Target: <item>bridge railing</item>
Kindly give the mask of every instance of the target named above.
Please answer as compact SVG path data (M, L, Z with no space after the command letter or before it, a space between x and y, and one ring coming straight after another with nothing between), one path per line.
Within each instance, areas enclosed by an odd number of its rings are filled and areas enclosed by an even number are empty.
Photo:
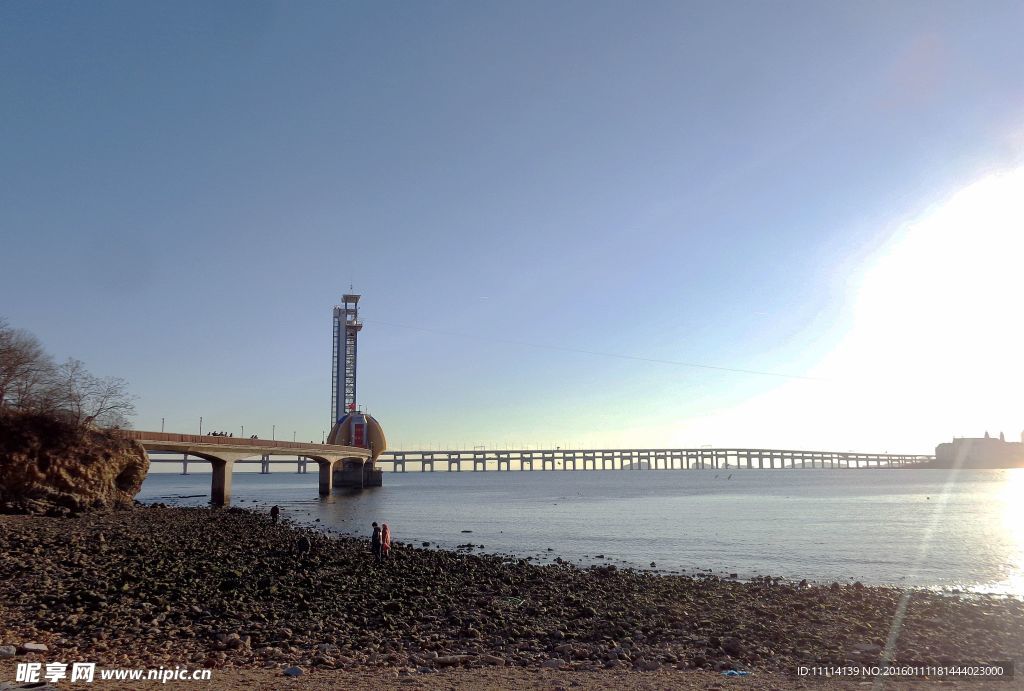
M535 458L546 456L561 460L565 458L583 459L595 454L605 458L626 457L633 461L645 461L668 454L675 458L682 456L713 458L739 457L752 458L774 456L789 460L793 457L821 460L886 460L916 462L925 462L935 459L934 455L822 451L808 450L733 448L664 449L610 449L574 450L555 449L541 450L489 450L485 451L435 450L428 451L408 450L385 451L379 456L379 461L390 462L396 454L407 460L418 460L418 456L446 459L459 459L464 454L479 458L481 454L489 460L507 456L515 460L525 455Z
M332 450L338 451L354 448L342 445L322 444L234 437L142 431L138 430L116 430L118 434L129 439L141 441L234 446L266 448L270 447L286 449L309 449L314 447L328 451Z

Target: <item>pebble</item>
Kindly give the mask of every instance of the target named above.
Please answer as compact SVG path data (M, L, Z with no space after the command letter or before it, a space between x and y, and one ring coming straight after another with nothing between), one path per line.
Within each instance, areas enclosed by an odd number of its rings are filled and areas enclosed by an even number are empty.
M283 672L283 676L294 677L298 677L304 675L304 671L301 667L295 666L286 668Z
M458 666L464 664L470 660L470 656L466 655L452 655L450 656L439 656L433 660L434 664L439 667L449 667Z
M22 654L39 653L39 654L48 652L49 649L47 645L39 643L29 642L28 643L24 643L18 646L18 651Z

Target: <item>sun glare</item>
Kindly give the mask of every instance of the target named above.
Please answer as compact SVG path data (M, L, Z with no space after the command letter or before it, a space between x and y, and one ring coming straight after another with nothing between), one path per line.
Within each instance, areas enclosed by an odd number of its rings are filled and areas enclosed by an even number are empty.
M1003 528L1007 536L1010 547L1010 571L1005 583L1006 591L1024 596L1024 468L1006 470L1006 481L1002 493L1003 507Z
M1016 434L1024 420L1005 420L1006 412L1017 410L1024 383L1020 346L1022 336L1020 271L1024 258L1024 168L987 177L961 190L939 206L902 228L864 277L858 292L853 325L847 339L826 365L829 374L857 386L874 407L894 398L903 401L901 423L922 429L950 426L943 431L951 435L958 432L981 433L974 426L993 427L1004 424Z
M1019 274L1024 254L1024 172L1023 168L1012 172L988 177L962 190L945 203L898 234L891 248L867 275L861 291L858 316L873 326L904 333L908 327L928 325L940 328L936 333L961 345L976 344L981 324L1012 326L1012 333L1019 336L1020 330L1016 313L1021 292ZM965 328L969 322L976 328Z
M737 439L763 444L785 443L859 446L857 450L926 451L956 435L969 436L1002 429L1015 441L1024 425L1024 420L1013 416L1024 392L1024 372L1020 346L1024 332L1019 303L1024 290L1019 277L1024 260L1024 168L988 176L971 184L897 230L854 288L854 314L842 343L809 373L823 382L789 382L716 415L693 421L677 441ZM863 448L865 438L886 439L883 448Z

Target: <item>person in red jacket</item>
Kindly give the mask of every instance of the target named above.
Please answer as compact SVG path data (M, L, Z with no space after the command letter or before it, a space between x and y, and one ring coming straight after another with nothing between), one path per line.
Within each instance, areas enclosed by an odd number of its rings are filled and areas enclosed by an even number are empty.
M387 523L383 523L381 529L381 557L386 560L390 556L391 542L391 536L389 527Z

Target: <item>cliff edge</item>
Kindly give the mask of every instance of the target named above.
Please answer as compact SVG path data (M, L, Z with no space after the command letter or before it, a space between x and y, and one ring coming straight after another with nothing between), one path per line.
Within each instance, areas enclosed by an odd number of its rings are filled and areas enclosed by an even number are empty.
M148 471L149 459L144 449L137 442L124 439L109 431L87 426L80 426L50 415L17 413L0 413L0 513L27 513L57 516L88 511L131 507Z

